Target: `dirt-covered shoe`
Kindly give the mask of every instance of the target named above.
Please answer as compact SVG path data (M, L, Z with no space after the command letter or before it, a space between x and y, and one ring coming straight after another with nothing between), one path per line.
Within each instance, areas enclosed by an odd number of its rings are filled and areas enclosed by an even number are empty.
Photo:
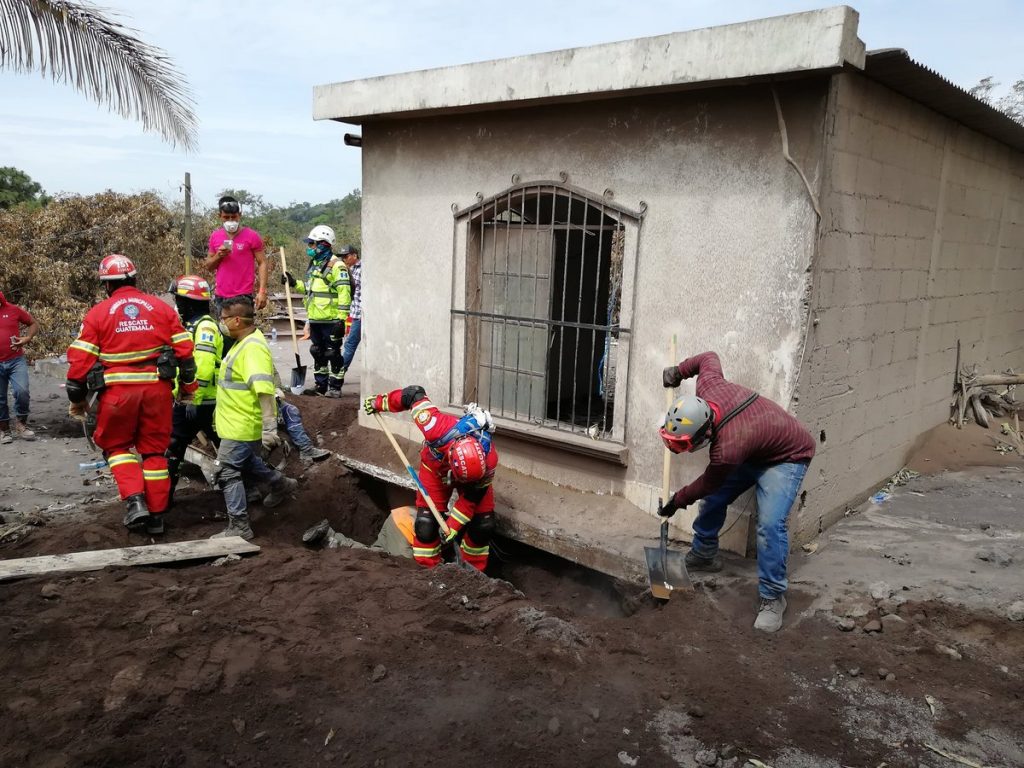
M263 499L263 507L268 509L278 506L282 503L295 491L298 486L298 481L292 478L284 477L279 483L272 485L270 491Z
M150 513L143 494L134 494L126 499L126 512L122 523L129 529L138 529L148 525L150 518Z
M19 420L15 420L14 425L14 433L17 438L29 441L35 440L35 433L27 427L25 423Z
M330 451L317 447L312 446L300 452L300 458L303 465L306 466L326 460L332 455Z
M246 501L247 505L254 505L260 503L263 499L263 494L258 487L253 486L245 487L246 493Z
M334 399L339 399L343 396L340 389L335 389L331 388L326 394L326 397Z
M321 545L331 529L330 523L327 519L323 519L305 531L302 536L302 540L303 544L313 547Z
M778 631L782 626L783 618L787 605L785 597L781 595L778 599L772 599L761 597L759 601L757 617L754 624L754 629L770 633Z
M13 436L10 430L5 430L0 433L0 444L11 444L13 441Z
M721 558L717 555L710 558L702 557L691 550L685 554L685 564L688 571L709 572L716 572L721 571L723 566Z
M165 528L163 515L152 515L151 513L145 524L145 530L148 535L159 535L165 533Z
M217 539L237 536L247 541L252 540L255 535L250 525L249 519L247 515L230 516L228 525L225 530L211 536L210 539Z

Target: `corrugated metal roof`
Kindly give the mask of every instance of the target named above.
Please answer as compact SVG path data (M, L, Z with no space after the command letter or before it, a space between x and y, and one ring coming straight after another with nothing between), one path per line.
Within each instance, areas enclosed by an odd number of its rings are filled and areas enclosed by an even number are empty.
M1011 119L998 110L984 103L931 69L912 59L904 49L883 49L867 52L864 74L897 92L959 122L968 127L1008 145L1015 149L1024 151L1024 126Z

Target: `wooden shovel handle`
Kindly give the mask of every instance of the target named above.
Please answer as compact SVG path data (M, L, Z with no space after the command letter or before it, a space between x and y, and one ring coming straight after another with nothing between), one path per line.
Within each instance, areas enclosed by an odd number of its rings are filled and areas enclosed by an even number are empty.
M373 413L379 425L387 437L409 474L415 482L440 528L443 534L447 537L450 533L450 529L443 517L439 513L431 497L422 484L418 476L407 459L403 451L392 434L385 421L377 411Z
M299 354L295 325L291 293L291 287L286 281L285 286L286 300L289 318L293 348L294 353L298 362ZM279 250L283 274L287 272L285 250L282 245Z
M662 503L666 503L669 499L670 487L670 467L671 453L666 445L664 450L662 488ZM670 345L670 350L671 360L673 364L677 364L676 337L673 333ZM672 388L666 388L666 413L673 403L674 399L674 393Z

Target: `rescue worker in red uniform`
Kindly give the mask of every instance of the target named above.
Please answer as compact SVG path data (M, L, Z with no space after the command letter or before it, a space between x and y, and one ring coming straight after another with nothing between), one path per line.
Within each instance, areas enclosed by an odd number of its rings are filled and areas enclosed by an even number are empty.
M124 255L112 254L102 260L98 273L109 297L92 308L85 316L79 336L67 350L69 368L66 389L70 402L69 413L75 419L84 419L90 393L99 393L93 441L101 448L126 506L124 525L130 529L144 528L148 534L163 533L162 514L168 506L170 483L166 454L170 439L174 379L179 376L181 398L188 399L197 387L192 338L182 325L176 311L155 296L141 292L135 286L137 272L134 263Z
M414 422L424 436L418 477L440 513L444 514L454 490L458 490L458 498L447 520L451 534L442 542L438 525L420 491L416 496L417 515L414 525L413 558L424 567L434 567L442 561L441 544L452 542L462 533L459 545L464 562L481 571L485 570L489 554L489 545L495 526L493 480L498 462L498 453L492 443L493 424L488 413L471 403L465 407L467 412L461 419L444 413L431 403L421 385L413 385L365 398L364 405L365 413L411 411Z

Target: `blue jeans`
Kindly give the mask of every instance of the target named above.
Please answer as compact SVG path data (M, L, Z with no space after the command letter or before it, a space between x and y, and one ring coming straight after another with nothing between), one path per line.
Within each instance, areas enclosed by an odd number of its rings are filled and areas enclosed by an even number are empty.
M302 425L299 408L281 399L278 409L278 419L279 425L284 427L291 441L300 452L313 448L313 443Z
M343 349L342 366L343 370L347 371L351 364L361 339L361 318L357 318L352 320L350 328L345 338Z
M22 354L9 360L0 363L0 423L8 426L10 417L7 396L9 382L13 389L14 403L14 411L16 418L24 422L28 419L30 402L28 362Z
M762 597L773 599L783 595L788 587L787 570L789 543L787 520L808 468L808 462L769 465L741 464L720 488L703 499L698 515L693 525L694 536L692 550L698 556L709 558L718 554L719 534L726 518L727 507L744 492L756 484L757 511L757 555L759 578L759 592Z
M246 494L243 478L271 484L272 488L280 485L285 478L279 471L268 466L261 457L262 441L243 442L222 438L217 452L218 482L224 495L228 515L232 517L244 517L247 512Z

